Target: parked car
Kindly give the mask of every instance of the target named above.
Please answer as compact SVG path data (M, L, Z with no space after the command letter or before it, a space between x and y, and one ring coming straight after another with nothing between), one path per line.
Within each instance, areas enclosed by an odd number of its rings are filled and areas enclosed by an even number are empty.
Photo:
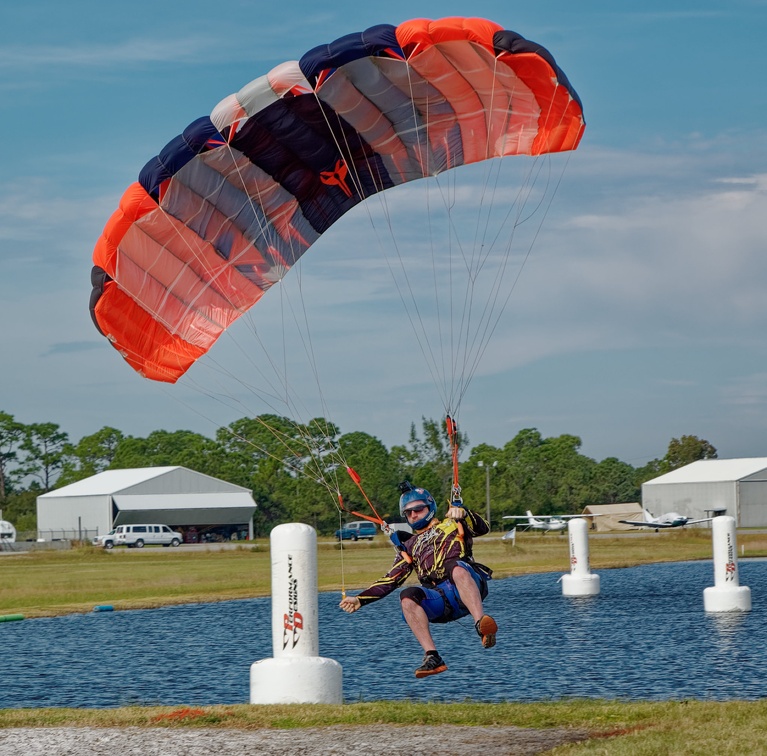
M107 549L112 549L115 543L115 529L112 529L108 534L97 536L92 539L92 544L97 547L101 547Z
M179 546L183 539L182 534L165 525L151 524L137 524L133 525L121 525L116 528L114 536L114 545L125 545L130 548L142 548L147 545Z
M340 529L335 532L336 539L340 541L345 540L349 540L356 541L360 539L374 540L373 539L379 529L375 523L366 521L355 521L346 524Z

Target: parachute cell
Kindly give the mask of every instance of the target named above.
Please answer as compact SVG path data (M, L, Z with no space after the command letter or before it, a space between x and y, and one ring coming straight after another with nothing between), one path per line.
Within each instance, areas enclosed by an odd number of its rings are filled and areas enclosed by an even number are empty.
M95 247L91 312L96 325L138 373L156 380L174 382L211 347L226 328L260 299L328 228L353 207L377 192L463 165L497 157L575 150L585 129L580 100L547 49L483 19L449 18L436 21L418 19L396 26L380 25L309 50L300 60L283 63L220 102L209 117L199 118L143 167L138 182L129 187Z

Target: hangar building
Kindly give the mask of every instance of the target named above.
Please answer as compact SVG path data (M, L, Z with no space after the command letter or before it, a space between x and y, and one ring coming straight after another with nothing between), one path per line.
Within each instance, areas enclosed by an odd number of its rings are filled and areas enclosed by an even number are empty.
M37 501L38 537L45 540L92 537L110 532L116 525L150 523L163 524L186 533L216 532L217 536L230 537L232 533L253 538L253 517L256 507L250 490L179 466L110 470L38 496Z
M644 507L656 516L670 512L676 512L687 517L700 518L726 514L735 518L738 527L767 527L767 457L750 458L699 460L642 484L642 499Z

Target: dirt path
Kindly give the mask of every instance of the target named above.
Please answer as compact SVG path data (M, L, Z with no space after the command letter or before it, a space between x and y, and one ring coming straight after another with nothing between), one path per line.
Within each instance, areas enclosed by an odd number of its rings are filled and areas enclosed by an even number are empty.
M335 726L324 728L281 730L266 729L253 731L147 728L18 728L0 729L0 756L84 756L93 754L118 753L122 756L246 756L253 754L273 754L281 756L390 756L397 753L413 756L526 756L543 753L561 744L588 739L586 732L561 729L534 730L511 727L470 727L456 726L422 727L368 726Z

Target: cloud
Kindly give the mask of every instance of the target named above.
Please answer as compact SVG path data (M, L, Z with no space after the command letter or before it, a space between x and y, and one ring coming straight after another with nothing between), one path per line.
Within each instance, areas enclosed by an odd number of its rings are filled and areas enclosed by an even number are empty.
M95 44L91 43L59 45L7 45L0 48L0 68L14 71L40 69L123 67L127 64L163 63L176 62L195 62L197 57L216 47L216 40L202 36L193 36L179 39L159 38L141 38L129 39L113 44Z
M81 353L98 349L103 349L105 345L102 341L80 341L52 343L43 355L44 356Z

